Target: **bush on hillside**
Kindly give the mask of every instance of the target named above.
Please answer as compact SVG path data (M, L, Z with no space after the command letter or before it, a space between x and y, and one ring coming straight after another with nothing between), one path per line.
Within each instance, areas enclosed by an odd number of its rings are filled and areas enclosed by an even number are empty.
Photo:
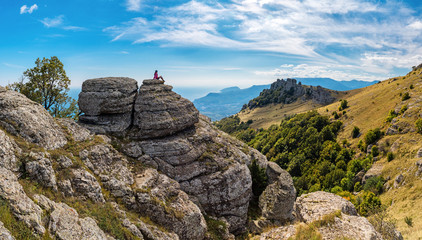
M392 152L388 152L387 155L387 161L389 162L393 160L394 158L394 154Z
M367 145L373 144L377 141L382 137L382 133L379 128L374 128L376 129L370 130L368 131L364 138L366 146Z
M355 125L352 131L352 138L357 138L358 137L360 133L360 129L356 126Z
M402 95L402 99L400 100L404 101L407 100L411 98L409 93L407 92L406 92Z
M341 111L349 107L348 104L347 100L341 100L339 108L339 111Z

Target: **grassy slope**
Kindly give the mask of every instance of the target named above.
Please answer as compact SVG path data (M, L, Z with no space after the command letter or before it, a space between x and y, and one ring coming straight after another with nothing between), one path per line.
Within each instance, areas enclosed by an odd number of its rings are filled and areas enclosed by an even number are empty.
M253 120L253 122L250 126L255 129L263 128L267 128L274 124L279 124L281 120L287 116L295 114L307 112L307 111L321 107L322 105L314 103L312 100L305 100L299 99L293 103L289 104L270 104L264 107L257 108L250 110L251 109L244 110L236 114L243 122L247 122L249 120ZM331 91L333 96L340 100L344 96L350 94L351 91L346 91L342 92L336 91Z
M415 162L420 159L415 158L417 150L422 147L422 135L414 132L414 122L422 116L422 69L418 69L402 77L391 78L371 86L351 91L346 94L339 95L338 99L342 98L347 100L350 107L346 109L346 114L340 118L344 125L344 129L339 133L338 140L346 139L355 149L359 140L370 130L378 127L385 131L392 125L385 121L390 111L395 108L397 112L406 104L408 108L405 113L396 118L398 126L404 130L409 129L407 133L385 136L378 142L378 146L386 152L392 151L396 158L388 163L384 154L377 163L383 165L382 174L384 178L389 179L388 184L392 186L397 175L402 174L404 178L405 184L398 188L393 188L380 196L384 203L392 203L388 210L390 215L396 220L399 230L403 233L404 239L422 239L422 176L415 177L416 166ZM285 116L313 109L312 102L297 102L290 105L285 105L280 110L280 105L273 105L247 112L242 112L238 114L242 121L254 120L252 127L256 128L269 126L280 121ZM322 114L329 115L334 111L338 111L339 102L316 109ZM362 134L359 138L351 139L351 133L354 126L358 126ZM404 217L411 217L413 221L413 227L409 227L404 221ZM410 92L411 99L403 101L401 95L405 92ZM410 89L411 84L414 88Z

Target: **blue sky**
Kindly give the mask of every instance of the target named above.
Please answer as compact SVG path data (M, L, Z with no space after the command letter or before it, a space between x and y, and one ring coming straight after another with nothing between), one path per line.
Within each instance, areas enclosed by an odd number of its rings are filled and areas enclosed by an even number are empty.
M126 76L141 80L152 77L154 69L158 69L169 84L178 87L218 87L235 86L245 87L255 84L269 84L278 78L297 77L329 77L338 80L381 80L406 73L415 65L422 63L422 4L419 0L385 1L339 0L234 0L230 1L134 0L74 0L70 1L44 0L1 0L0 5L0 85L6 85L17 80L27 68L33 67L36 58L58 56L64 64L73 86L80 86L84 79L109 76Z

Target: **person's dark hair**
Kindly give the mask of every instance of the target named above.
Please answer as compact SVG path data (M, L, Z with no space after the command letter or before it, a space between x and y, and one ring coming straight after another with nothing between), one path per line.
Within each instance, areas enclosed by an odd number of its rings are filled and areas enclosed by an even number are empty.
M156 69L155 72L158 72Z

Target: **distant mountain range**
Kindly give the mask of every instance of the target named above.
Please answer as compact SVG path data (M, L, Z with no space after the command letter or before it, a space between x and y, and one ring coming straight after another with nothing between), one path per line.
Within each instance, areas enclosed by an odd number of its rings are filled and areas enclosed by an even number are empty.
M270 88L270 84L266 85L255 85L245 89L241 89L238 87L233 87L225 88L216 93L210 93L203 97L194 100L193 102L195 106L201 113L210 117L214 121L219 120L225 117L233 115L240 111L243 105L248 103L252 99L258 96L262 90ZM296 80L304 85L317 86L339 91L345 91L365 87L373 84L379 81L368 82L355 80L349 81L337 81L330 78L296 78Z

